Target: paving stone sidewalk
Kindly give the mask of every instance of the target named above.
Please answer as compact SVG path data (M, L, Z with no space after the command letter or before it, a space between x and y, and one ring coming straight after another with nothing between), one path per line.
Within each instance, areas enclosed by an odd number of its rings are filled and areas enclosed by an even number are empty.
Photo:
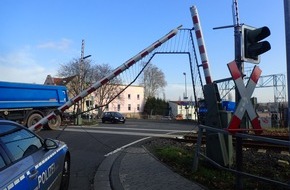
M121 152L108 156L102 163L99 167L95 177L94 184L94 189L100 189L135 190L135 189L142 190L157 190L155 189L164 190L182 189L185 190L200 190L204 189L204 188L185 178L174 172L169 168L161 162L159 161L142 147L129 147Z

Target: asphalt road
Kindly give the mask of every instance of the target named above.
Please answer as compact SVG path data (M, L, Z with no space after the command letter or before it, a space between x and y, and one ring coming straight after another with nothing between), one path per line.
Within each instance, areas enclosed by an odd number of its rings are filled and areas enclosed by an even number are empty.
M49 138L58 139L67 143L71 153L71 167L70 190L91 190L94 176L98 166L106 156L112 154L117 151L120 151L122 148L138 142L150 137L169 136L175 136L178 134L195 129L195 126L191 123L167 121L130 120L129 120L124 124L102 124L101 122L93 126L69 126L63 131L42 131L38 134L44 138Z

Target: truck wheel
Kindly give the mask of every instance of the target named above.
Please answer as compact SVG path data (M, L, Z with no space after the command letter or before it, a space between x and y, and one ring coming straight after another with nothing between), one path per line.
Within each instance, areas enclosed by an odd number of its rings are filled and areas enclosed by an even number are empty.
M27 122L27 127L30 127L35 124L43 118L43 116L37 113L33 113L35 114L31 114L28 119Z
M61 119L60 115L57 115L55 118L51 119L48 123L48 127L50 130L54 130L59 128L61 124Z

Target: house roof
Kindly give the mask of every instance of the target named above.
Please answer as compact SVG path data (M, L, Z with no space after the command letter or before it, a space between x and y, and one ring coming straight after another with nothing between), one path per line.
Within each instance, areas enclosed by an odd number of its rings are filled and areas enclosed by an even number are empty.
M49 78L52 80L50 80L53 84L51 85L60 85L64 86L66 85L76 77L76 75L68 77L62 78L52 77L49 75L48 74L47 79Z

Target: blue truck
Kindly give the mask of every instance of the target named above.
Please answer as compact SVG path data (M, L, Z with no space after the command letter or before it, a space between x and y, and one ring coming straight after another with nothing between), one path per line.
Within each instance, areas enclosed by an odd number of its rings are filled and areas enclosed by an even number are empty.
M36 123L51 112L61 106L68 101L67 90L65 86L44 85L38 84L18 83L12 82L8 82L0 81L0 119L5 119L15 121L27 127L29 127ZM58 128L61 124L62 119L62 115L58 115L55 119L49 121L46 127L53 129Z

